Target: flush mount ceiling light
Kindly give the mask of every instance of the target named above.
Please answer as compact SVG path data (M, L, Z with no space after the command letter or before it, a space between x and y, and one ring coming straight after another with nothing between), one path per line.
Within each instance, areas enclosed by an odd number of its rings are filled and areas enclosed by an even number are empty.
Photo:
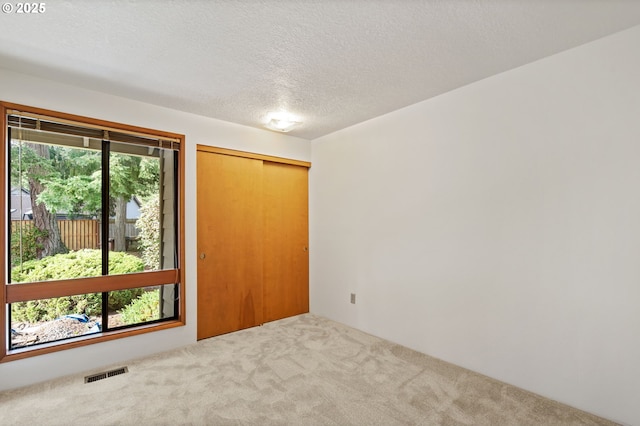
M288 132L301 123L298 118L289 113L283 112L276 113L272 113L268 115L267 120L266 127L272 130L280 132Z

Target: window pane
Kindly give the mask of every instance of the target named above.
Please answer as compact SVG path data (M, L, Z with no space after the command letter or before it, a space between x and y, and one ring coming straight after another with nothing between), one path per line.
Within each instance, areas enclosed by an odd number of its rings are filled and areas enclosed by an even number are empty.
M166 269L174 269L176 265L175 256L174 171L173 150L152 147L143 147L111 142L110 147L110 187L111 207L109 232L110 250L137 257L141 262L140 270L152 271Z
M0 348L0 360L6 355L8 350L74 339L74 345L83 345L94 339L101 340L111 330L146 324L135 333L155 329L150 323L179 319L179 297L183 284L174 282L179 273L177 234L178 227L178 165L181 136L169 138L147 135L130 126L120 126L93 120L85 124L82 118L45 116L25 106L27 112L9 111L5 122L8 138L2 142L6 161L3 165L10 197L7 201L10 213L4 224L7 237L5 241L6 279L3 292L9 302L0 307L0 324L7 334L4 348ZM125 277L120 274L162 270L166 271ZM131 284L146 287L111 291ZM70 288L86 294L66 296ZM22 302L26 298L39 299Z
M157 320L174 318L176 313L175 308L176 297L175 290L176 284L166 285L124 290L109 292L109 301L110 309L108 323L109 329L140 324Z
M102 294L86 294L80 295L15 303L11 305L10 313L11 337L10 345L11 349L67 339L101 332Z
M101 141L93 139L34 130L12 128L10 154L11 195L10 200L11 221L10 230L10 259L12 283L98 276L102 273L101 269L99 224L98 219L101 208Z

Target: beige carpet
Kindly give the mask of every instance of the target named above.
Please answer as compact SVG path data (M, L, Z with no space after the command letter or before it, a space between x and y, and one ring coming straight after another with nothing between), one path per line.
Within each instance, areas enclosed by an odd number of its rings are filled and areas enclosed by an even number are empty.
M85 374L73 376L0 394L0 425L184 425L551 425L609 425L613 423L457 367L320 317L308 314L274 322L250 329L202 341L184 348L127 363L128 373L87 384L83 380Z

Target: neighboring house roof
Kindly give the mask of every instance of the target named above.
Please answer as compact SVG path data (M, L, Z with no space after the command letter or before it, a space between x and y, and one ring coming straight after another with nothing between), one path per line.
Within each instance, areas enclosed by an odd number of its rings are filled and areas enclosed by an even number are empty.
M11 188L10 201L11 220L18 220L25 219L24 215L30 214L32 209L30 195L29 191L23 188Z

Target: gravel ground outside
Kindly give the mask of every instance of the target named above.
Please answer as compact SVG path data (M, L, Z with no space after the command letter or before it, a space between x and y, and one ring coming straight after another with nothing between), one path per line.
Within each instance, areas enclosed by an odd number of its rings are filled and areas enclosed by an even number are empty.
M97 317L91 317L88 322L83 322L70 318L63 318L34 324L25 322L12 324L11 339L11 348L18 348L43 343L99 332L98 325L101 318ZM109 324L111 328L123 325L120 313L114 313L109 316Z

